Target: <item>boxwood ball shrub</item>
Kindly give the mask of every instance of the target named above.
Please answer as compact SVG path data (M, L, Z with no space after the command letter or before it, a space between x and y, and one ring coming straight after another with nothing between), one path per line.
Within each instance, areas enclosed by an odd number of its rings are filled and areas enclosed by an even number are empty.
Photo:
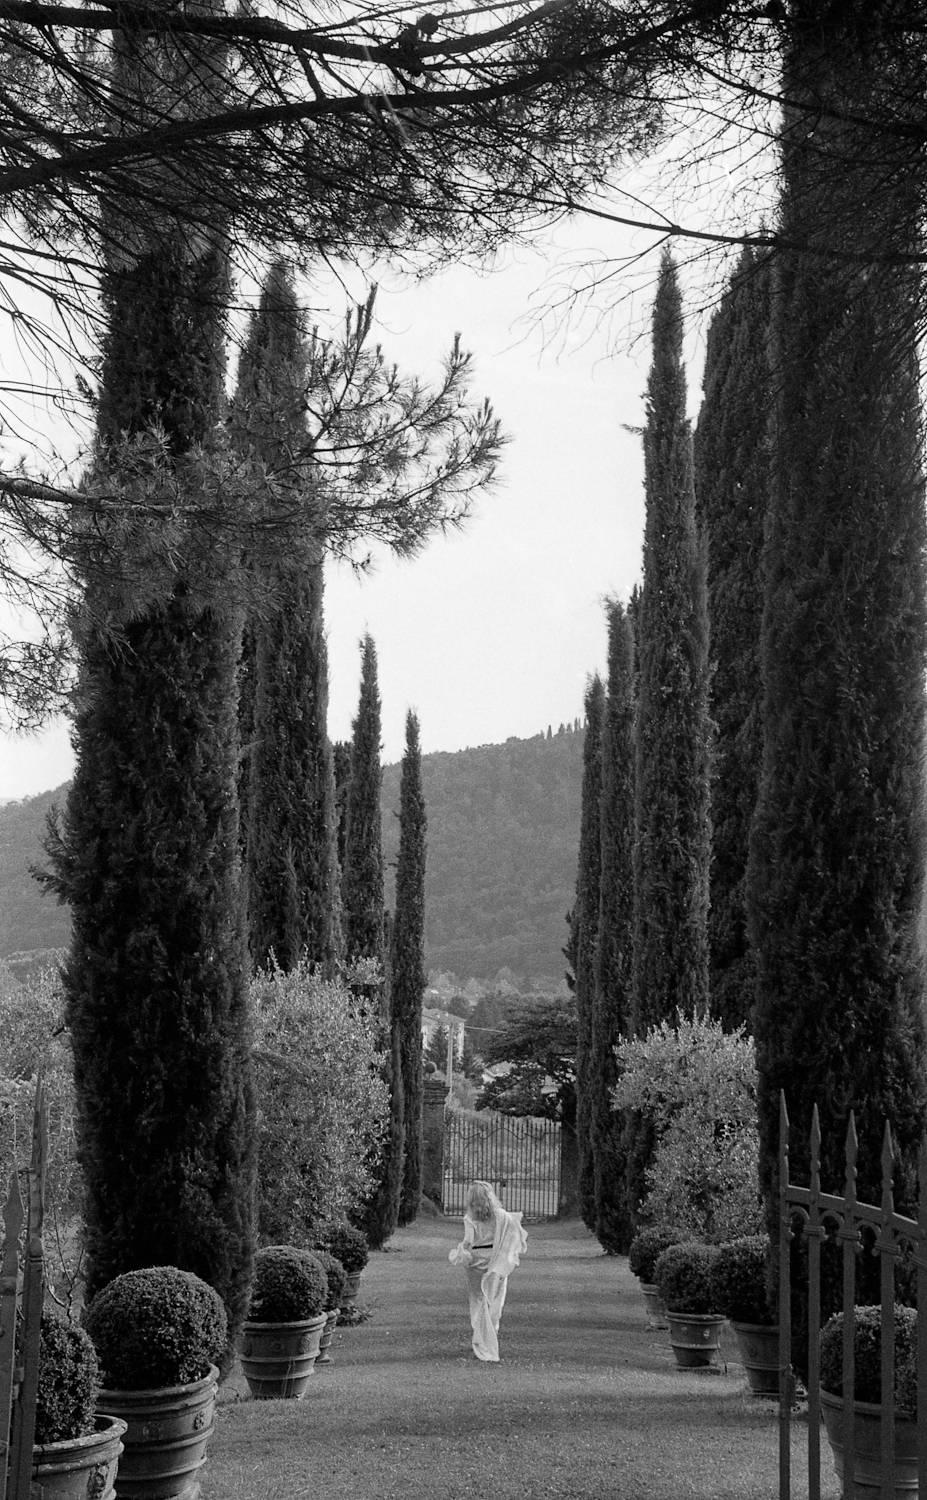
M653 1284L656 1260L663 1251L672 1245L681 1243L687 1240L688 1236L686 1232L676 1227L664 1225L655 1225L642 1228L634 1236L629 1247L628 1257L630 1270L645 1284Z
M318 1236L318 1246L327 1250L340 1260L348 1275L363 1270L369 1260L369 1248L367 1239L362 1231L349 1224L340 1222L329 1226Z
M712 1269L718 1253L716 1246L694 1241L670 1246L658 1256L655 1267L655 1279L658 1290L668 1311L680 1313L709 1314L720 1312L713 1300Z
M258 1322L293 1322L314 1318L325 1310L328 1296L328 1281L325 1269L315 1253L295 1246L279 1245L265 1247L258 1251L255 1260L248 1319Z
M315 1257L322 1265L327 1277L328 1291L324 1311L329 1312L339 1309L347 1278L347 1274L344 1267L339 1259L328 1251L321 1249L317 1249L312 1252Z
M881 1404L881 1307L876 1304L855 1307L854 1350L854 1400L874 1404ZM914 1420L917 1414L917 1311L895 1303L894 1368L894 1390L897 1415ZM820 1381L822 1388L836 1396L842 1396L843 1335L844 1315L841 1311L829 1319L820 1333Z
M95 1345L101 1366L104 1386L114 1389L136 1390L189 1384L207 1375L211 1365L218 1365L227 1343L227 1322L224 1304L216 1291L198 1276L170 1265L133 1270L116 1277L95 1295L86 1309L83 1322Z
M93 1432L97 1395L100 1382L99 1362L92 1340L85 1330L49 1312L42 1312L40 1328L36 1420L34 1442L40 1445L83 1437Z
M768 1295L769 1240L765 1235L747 1235L721 1244L712 1267L713 1296L716 1309L735 1321L754 1324L771 1324L775 1322L775 1312Z

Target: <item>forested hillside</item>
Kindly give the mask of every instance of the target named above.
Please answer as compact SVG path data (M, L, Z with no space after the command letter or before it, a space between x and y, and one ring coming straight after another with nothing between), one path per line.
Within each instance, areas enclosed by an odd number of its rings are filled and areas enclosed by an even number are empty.
M426 956L428 968L486 980L506 967L531 988L538 979L559 982L565 966L561 951L566 935L565 915L571 904L576 868L583 735L572 726L549 735L422 757L422 778L428 818L426 882ZM47 811L53 802L64 803L65 787L0 808L0 955L59 947L67 942L68 912L41 892L28 870L43 859L41 844ZM398 846L399 764L383 769L384 851L389 868L388 903L392 904L392 869Z

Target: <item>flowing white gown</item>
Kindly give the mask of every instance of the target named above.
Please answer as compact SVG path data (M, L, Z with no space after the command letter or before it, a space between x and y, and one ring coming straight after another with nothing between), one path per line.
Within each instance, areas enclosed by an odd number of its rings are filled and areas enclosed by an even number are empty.
M498 1329L506 1296L508 1275L518 1265L527 1245L527 1233L522 1226L522 1213L500 1210L494 1217L493 1225L464 1216L464 1238L449 1254L449 1262L464 1269L467 1275L473 1352L478 1359L488 1362L499 1362ZM491 1231L491 1246L487 1241Z

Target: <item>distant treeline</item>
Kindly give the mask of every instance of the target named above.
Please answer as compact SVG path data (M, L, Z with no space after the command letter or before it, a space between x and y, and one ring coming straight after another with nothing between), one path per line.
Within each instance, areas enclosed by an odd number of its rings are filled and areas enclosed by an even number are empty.
M565 916L572 902L576 876L583 736L578 720L530 738L423 756L422 777L428 820L426 883L426 959L428 968L486 980L507 968L528 988L557 987L566 966L561 951L567 935ZM69 933L68 911L42 892L29 870L43 862L42 840L47 812L53 803L64 805L66 786L0 807L0 957L66 947ZM387 904L392 905L392 877L398 842L399 764L383 769L384 855L388 866Z

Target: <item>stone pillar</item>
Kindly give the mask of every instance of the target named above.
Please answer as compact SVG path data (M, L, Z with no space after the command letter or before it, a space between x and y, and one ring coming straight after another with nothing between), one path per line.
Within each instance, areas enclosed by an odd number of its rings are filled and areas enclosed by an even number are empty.
M443 1079L433 1075L423 1080L422 1121L422 1170L421 1193L443 1211L443 1160L445 1107L449 1092Z

